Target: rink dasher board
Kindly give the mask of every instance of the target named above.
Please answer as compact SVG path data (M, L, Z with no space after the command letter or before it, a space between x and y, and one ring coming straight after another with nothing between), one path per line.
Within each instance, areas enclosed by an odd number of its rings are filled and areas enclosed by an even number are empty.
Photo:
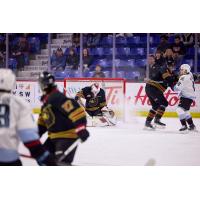
M148 111L151 107L151 106L145 93L145 83L137 83L127 82L126 85L125 106L125 112L128 117L137 115L142 116L146 116ZM21 81L17 81L16 87L14 91L13 92L15 95L20 96L26 100L31 104L34 113L38 113L40 112L41 102L40 103L41 92L39 88L38 83L35 81L29 81L19 80ZM165 93L165 95L169 103L169 105L166 110L165 117L177 117L177 115L175 111L178 104L178 94L169 89L167 89ZM197 99L196 97L195 103L191 108L191 115L196 118L200 118L200 84L198 83L199 84L195 84L196 89L196 93ZM60 91L64 91L64 81L56 81L58 88ZM116 105L113 106L117 107ZM121 114L120 111L119 114Z

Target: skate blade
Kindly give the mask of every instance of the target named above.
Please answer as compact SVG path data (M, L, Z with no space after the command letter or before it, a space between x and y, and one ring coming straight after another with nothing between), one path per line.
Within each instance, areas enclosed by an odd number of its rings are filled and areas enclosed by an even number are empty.
M156 129L154 126L153 128L147 127L146 126L142 129L144 130L151 131L155 131Z
M185 130L183 131L179 131L180 134L188 134L189 132L189 130Z
M158 129L165 129L166 127L167 126L163 126L156 124L153 125Z
M188 132L194 133L198 133L200 132L196 129L194 130L188 130Z

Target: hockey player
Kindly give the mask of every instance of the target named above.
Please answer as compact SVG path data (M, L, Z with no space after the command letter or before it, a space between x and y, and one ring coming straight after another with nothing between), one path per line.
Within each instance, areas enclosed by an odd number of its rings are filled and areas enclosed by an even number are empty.
M154 119L155 126L163 128L167 125L160 121L164 113L166 108L168 105L168 103L164 95L165 90L169 87L173 87L175 80L176 82L176 76L172 73L173 63L169 63L165 66L160 67L154 64L150 67L149 72L150 79L148 79L146 85L145 90L150 102L151 102L152 107L150 110L146 119L145 126L147 128L153 129L155 128L151 123L153 119ZM152 57L150 58L155 60L153 55L149 57Z
M180 68L180 77L178 82L174 87L174 91L177 91L181 93L179 93L180 99L180 101L176 111L178 115L182 126L179 130L179 131L192 130L190 131L196 130L196 128L194 124L191 116L189 112L191 105L196 97L195 96L195 91L194 78L191 72L190 73L191 67L187 64L182 64ZM189 127L188 129L187 125L188 123Z
M41 110L41 113L38 119L39 134L41 135L47 131L48 131L48 138L45 144L50 151L55 154L56 158L59 160L65 151L79 138L83 141L82 142L86 141L89 136L89 133L86 128L86 115L84 109L73 99L67 97L57 89L54 76L48 72L42 72L39 77L39 84L41 89L43 93L41 100L43 103ZM63 161L66 165L71 165L75 156L76 148L68 154Z
M76 94L75 99L75 100L79 102L79 104L83 106L85 109L88 115L88 125L91 126L106 126L115 125L116 123L116 118L114 112L110 109L107 106L105 94L105 92L101 87L100 89L100 84L96 82L97 83L94 83L90 86L85 87ZM82 98L86 100L85 106L81 99Z
M13 95L11 90L14 89L15 83L15 76L11 70L7 69L0 69L0 166L18 166L22 165L18 151L18 147L21 140L27 148L28 148L30 152L32 157L36 159L37 163L40 165L56 165L53 158L48 151L44 148L40 142L36 124L34 121L29 104L21 98Z

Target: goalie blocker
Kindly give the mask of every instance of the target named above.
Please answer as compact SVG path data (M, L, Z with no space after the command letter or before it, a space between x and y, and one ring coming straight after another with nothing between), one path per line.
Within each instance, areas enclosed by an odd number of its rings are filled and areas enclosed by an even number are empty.
M116 125L116 119L114 111L113 111L107 107L106 99L105 95L105 91L101 88L99 83L95 83L90 86L85 87L78 92L75 97L75 100L78 101L81 106L85 107L85 109L87 113L87 125L90 126L109 126ZM82 100L83 99L85 99L86 100L85 105Z

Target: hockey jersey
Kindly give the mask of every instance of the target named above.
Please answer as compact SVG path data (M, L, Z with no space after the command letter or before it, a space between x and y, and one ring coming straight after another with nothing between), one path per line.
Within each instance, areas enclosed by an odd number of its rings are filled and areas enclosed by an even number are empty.
M91 90L91 87L86 87L84 88L76 94L76 95L75 99L78 100L79 98L83 98L86 99L86 103L85 107L86 111L94 111L101 110L104 106L108 105L106 103L105 91L102 89L100 89L99 93L95 97Z
M26 101L19 97L13 95L9 93L0 93L0 162L12 162L19 159L18 148L20 141L25 142L23 143L28 143L39 139L38 131L37 130L37 126L32 115L32 113L31 109L29 105Z
M196 98L195 93L195 88L194 79L192 73L187 73L189 74L183 75L179 78L178 82L174 87L174 91L180 91L179 96L182 97L188 98L194 100Z
M155 87L161 91L164 92L167 88L168 87L172 87L174 83L176 80L176 76L174 76L174 74L170 72L170 70L166 67L165 66L161 67L155 65L150 68L150 80L148 80L147 84L151 85L151 86Z
M81 126L86 126L86 115L84 109L73 99L71 99L67 97L62 93L55 88L51 93L43 97L43 101L44 103L41 109L41 112L38 119L39 134L41 135L45 132L48 131L48 136L50 139L65 138L78 138L77 131Z

